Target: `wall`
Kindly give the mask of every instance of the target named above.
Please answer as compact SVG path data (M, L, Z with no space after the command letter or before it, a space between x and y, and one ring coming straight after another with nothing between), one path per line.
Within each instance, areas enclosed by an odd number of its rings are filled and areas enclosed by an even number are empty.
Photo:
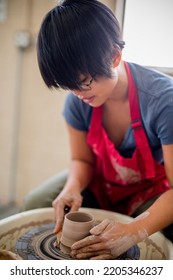
M55 4L55 0L7 0L7 18L4 22L0 22L0 99L0 181L0 205L4 205L10 202L15 202L20 206L27 192L49 177L68 166L69 158L68 140L65 125L61 113L65 96L65 93L56 91L50 92L45 86L42 80L38 69L36 57L35 42L36 36L43 17ZM22 50L16 46L16 33L25 30L29 31L31 38L31 46ZM115 11L115 0L105 0L104 3Z

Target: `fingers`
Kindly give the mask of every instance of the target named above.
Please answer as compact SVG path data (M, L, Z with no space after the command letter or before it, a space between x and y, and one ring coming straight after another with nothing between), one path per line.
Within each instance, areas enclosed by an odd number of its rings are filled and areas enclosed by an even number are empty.
M129 224L122 224L118 222L112 221L105 219L101 223L90 230L91 235L73 244L71 248L72 249L71 253L72 257L79 259L93 259L97 260L102 259L114 259L116 258L126 251L131 247L139 241L139 235L143 235L139 231L134 233L134 228Z
M78 210L82 203L82 197L80 193L75 193L69 194L65 193L67 194L62 194L57 197L53 202L52 205L54 209L56 225L55 224L54 233L55 233L59 232L62 228L63 223L64 219L64 216L67 212L76 211Z
M88 246L92 244L100 242L100 238L96 236L92 235L87 237L86 237L83 239L74 243L71 248L73 250L77 250L83 247Z
M96 236L90 236L85 238L80 241L79 241L72 245L71 250L72 248L71 255L71 256L76 258L83 259L92 257L98 255L98 252L103 251L108 253L110 250L105 248L105 243L101 242L100 237Z
M82 248L78 250L72 250L71 252L71 256L77 258L85 258L86 255L88 257L97 255L99 251L106 250L101 248L104 248L104 246L99 246L95 244L94 246L91 245L87 247Z
M78 259L90 259L95 260L110 259L114 259L114 258L111 254L109 250L98 250L100 251L88 252L83 252L82 254L82 252L75 255L71 254L72 257Z
M52 204L52 205L54 208L55 220L55 224L54 233L58 233L61 229L63 224L65 211L64 212L65 206L63 201L59 201L57 205L57 201L54 201Z
M77 211L80 207L82 203L82 201L81 200L78 200L74 201L71 207L70 212L75 211Z
M70 208L69 207L67 208L71 210L65 211L65 208L64 211L62 211L60 210L57 215L54 215L57 217L55 226L54 231L54 233L58 233L62 228L64 220L65 213L66 214L69 212L76 211L80 208L78 206L74 205Z
M107 227L110 223L111 222L107 219L104 220L99 224L94 227L90 230L90 233L94 235L100 235Z

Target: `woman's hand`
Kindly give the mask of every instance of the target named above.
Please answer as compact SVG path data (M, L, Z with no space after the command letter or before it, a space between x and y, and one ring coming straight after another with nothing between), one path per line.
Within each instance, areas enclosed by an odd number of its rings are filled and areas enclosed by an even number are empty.
M63 223L65 212L66 214L65 208L66 208L71 211L77 211L80 207L82 203L82 197L79 191L78 191L74 189L68 190L64 189L57 197L53 202L52 205L54 209L55 214L55 218L56 224L54 230L55 233L59 232L61 230Z
M70 208L70 211L77 211L80 207L82 203L82 199L81 192L88 186L92 179L94 173L95 159L90 147L88 146L87 139L87 132L82 131L75 129L68 124L67 125L70 141L71 161L68 178L66 184L64 188L58 197L53 201L52 205L54 208L56 224L54 232L58 232L62 227L65 211L65 207Z
M148 235L145 229L138 229L135 225L135 221L128 224L123 224L119 222L111 221L104 219L101 223L90 230L91 235L79 241L72 245L71 256L80 259L114 259L116 258L126 251L131 247L141 241L145 239Z

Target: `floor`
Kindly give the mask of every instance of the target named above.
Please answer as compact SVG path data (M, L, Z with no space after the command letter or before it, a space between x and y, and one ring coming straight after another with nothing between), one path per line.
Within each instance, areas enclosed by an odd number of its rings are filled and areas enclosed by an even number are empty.
M0 220L15 214L18 213L19 213L20 210L19 209L16 205L12 204L8 205L0 205Z

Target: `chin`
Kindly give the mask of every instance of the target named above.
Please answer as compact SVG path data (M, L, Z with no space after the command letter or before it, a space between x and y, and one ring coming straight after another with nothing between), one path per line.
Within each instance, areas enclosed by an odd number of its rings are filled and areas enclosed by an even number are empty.
M102 106L105 102L106 101L102 101L98 102L100 101L96 102L97 101L94 102L89 104L89 106L94 107L92 108L96 108Z

